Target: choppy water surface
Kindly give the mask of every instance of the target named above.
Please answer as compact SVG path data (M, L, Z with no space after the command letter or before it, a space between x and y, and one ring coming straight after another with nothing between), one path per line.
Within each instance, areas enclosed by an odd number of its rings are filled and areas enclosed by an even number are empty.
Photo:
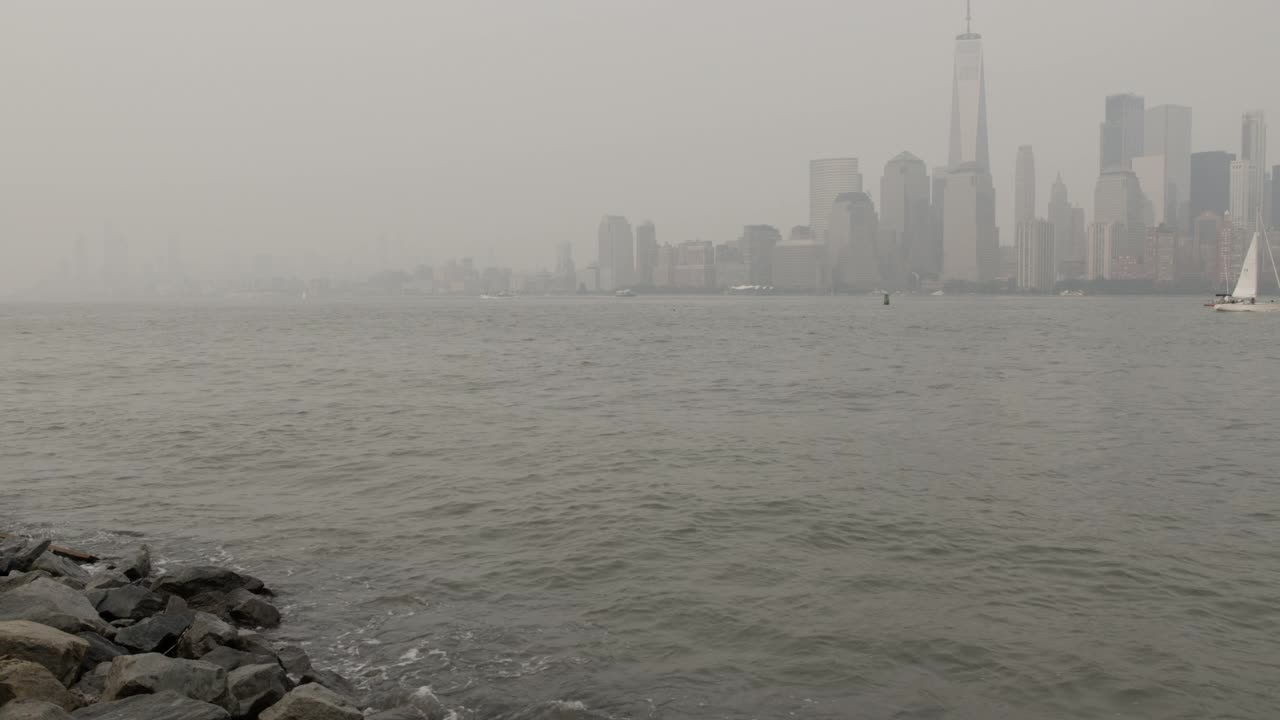
M383 697L428 686L463 717L486 718L538 700L576 700L612 718L1274 718L1280 698L1280 317L1211 314L1190 298L901 298L885 309L876 298L537 299L158 305L0 305L0 523L109 546L140 532L173 559L216 556L252 570L286 592L286 637L309 639L313 653Z

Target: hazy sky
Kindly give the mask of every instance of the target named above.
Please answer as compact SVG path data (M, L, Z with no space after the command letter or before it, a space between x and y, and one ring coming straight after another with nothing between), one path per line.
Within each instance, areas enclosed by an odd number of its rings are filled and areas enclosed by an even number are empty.
M97 247L105 226L129 238L135 259L157 251L170 236L180 236L191 259L256 252L372 256L382 234L410 255L439 263L454 255L490 256L521 269L553 265L555 243L572 239L580 265L594 259L595 228L603 212L656 221L660 241L733 240L745 223L768 223L784 228L807 222L807 161L815 157L857 155L874 198L884 162L905 148L935 167L945 160L954 36L963 29L964 0L644 0L430 0L112 1L0 0L0 282L12 287L67 256L78 233ZM1273 0L974 0L975 29L985 37L991 152L1002 235L1010 232L1016 147L1027 142L1035 147L1042 215L1054 173L1061 171L1075 200L1091 211L1104 95L1127 90L1145 95L1148 105L1175 103L1194 107L1193 148L1238 151L1240 115L1261 107L1280 128L1280 2ZM1270 163L1280 162L1280 138L1274 133Z

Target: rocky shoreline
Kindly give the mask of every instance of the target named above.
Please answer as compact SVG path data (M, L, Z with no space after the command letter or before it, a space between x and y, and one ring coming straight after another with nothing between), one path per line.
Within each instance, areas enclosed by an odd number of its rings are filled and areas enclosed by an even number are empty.
M409 704L389 709L367 708L354 685L338 673L314 667L302 647L273 645L260 631L278 627L282 617L266 584L253 576L215 565L192 565L153 572L150 549L144 545L116 558L101 559L39 539L0 535L0 720L428 720L443 720L448 713L434 696L414 696Z

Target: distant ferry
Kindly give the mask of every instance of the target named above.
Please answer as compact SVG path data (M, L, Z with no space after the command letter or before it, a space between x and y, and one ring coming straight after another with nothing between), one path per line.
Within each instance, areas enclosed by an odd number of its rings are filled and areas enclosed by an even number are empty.
M753 295L770 294L774 292L774 287L761 285L738 285L728 288L727 292L730 294L746 294Z
M511 299L515 297L515 294L508 291L499 291L499 292L491 294L486 293L481 295L481 299Z
M635 293L629 289L616 290L615 295L617 297L636 297Z

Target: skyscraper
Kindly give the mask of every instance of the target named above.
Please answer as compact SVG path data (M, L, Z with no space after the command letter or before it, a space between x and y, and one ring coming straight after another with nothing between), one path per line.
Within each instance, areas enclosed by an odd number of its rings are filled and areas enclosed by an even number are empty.
M953 73L953 90L948 165L953 168L972 163L985 172L990 170L988 143L984 56L981 35L972 32L971 18L967 12L965 33L956 37Z
M1047 220L1034 218L1017 224L1015 246L1018 260L1017 275L1017 284L1020 289L1048 292L1052 289L1056 280L1056 262L1054 256L1054 227Z
M1271 215L1270 224L1271 228L1280 228L1280 165L1273 166L1271 177L1271 200L1270 205Z
M828 244L829 261L833 276L832 280L835 287L842 290L874 290L885 287L885 278L881 271L886 258L882 257L878 246L879 224L874 205L870 197L864 192L842 194L836 198L828 225Z
M975 163L952 168L947 175L943 224L944 228L943 268L942 275L943 279L973 282L985 282L996 278L999 252L995 223L995 194L990 173Z
M1125 236L1126 232L1122 224L1114 222L1107 223L1095 222L1089 226L1086 259L1086 278L1090 280L1109 279L1112 274L1111 270L1112 260L1115 254L1113 246Z
M932 242L930 231L930 182L925 164L922 160L908 152L902 152L887 163L880 184L880 231L889 233L901 256L904 272L922 275L937 275L941 265L941 247Z
M1267 155L1266 148L1267 131L1264 112L1260 110L1246 112L1242 119L1242 138L1240 160L1250 162L1247 204L1250 214L1248 218L1237 217L1233 209L1233 215L1236 222L1244 227L1253 228L1258 220L1257 213L1266 214L1270 199L1267 193L1266 182Z
M1190 199L1190 215L1197 218L1206 211L1221 215L1230 210L1230 185L1231 163L1236 159L1235 155L1224 151L1209 151L1191 154Z
M648 287L653 285L654 273L657 260L656 228L651 221L644 221L635 228L635 282L642 286Z
M634 264L634 242L630 223L623 216L605 215L601 220L598 231L597 290L610 291L625 288L633 282Z
M826 242L826 226L836 197L841 194L851 192L862 192L862 176L859 171L859 163L857 158L830 158L810 160L810 227L816 240L820 242Z
M1261 194L1257 189L1256 175L1253 163L1247 160L1238 160L1231 163L1230 170L1230 210L1231 218L1236 227L1247 229L1254 228L1258 206L1257 201Z
M749 225L744 227L739 243L747 269L747 284L765 286L772 285L772 261L773 249L781 240L781 235L777 228L767 225Z
M1095 224L1119 223L1124 226L1123 242L1112 242L1112 251L1115 257L1124 257L1142 258L1145 251L1146 239L1146 228L1143 210L1143 197L1138 180L1131 170L1116 167L1101 174L1095 189L1094 218Z
M1171 105L1162 105L1146 110L1145 117L1143 146L1146 156L1163 156L1161 184L1159 188L1149 187L1143 178L1143 190L1152 201L1156 202L1156 194L1161 195L1160 204L1163 208L1163 216L1155 219L1177 229L1190 229L1191 153L1192 112L1190 107Z
M949 149L949 164L945 183L943 215L943 262L942 275L944 279L983 282L995 279L999 263L999 243L995 223L995 193L990 171L982 35L972 32L971 18L966 15L966 33L957 36L953 69L953 92Z
M1144 138L1145 126L1144 97L1132 94L1119 94L1106 97L1105 105L1105 119L1101 126L1100 157L1100 171L1104 172L1115 167L1130 169L1132 158L1144 155Z
M1160 154L1132 158L1132 168L1143 194L1144 222L1148 227L1156 227L1166 223L1166 202L1167 196L1165 192L1166 158Z
M1034 153L1032 147L1028 145L1018 147L1015 176L1015 195L1014 199L1015 213L1014 219L1016 228L1022 223L1035 219L1036 203L1036 186Z
M1084 238L1085 228L1083 217L1083 209L1071 204L1067 188L1059 173L1052 187L1048 207L1048 220L1053 226L1054 248L1054 257L1059 266L1056 270L1061 276L1072 277L1081 272L1078 264L1070 271L1062 267L1064 263L1083 263L1086 258L1086 250Z

